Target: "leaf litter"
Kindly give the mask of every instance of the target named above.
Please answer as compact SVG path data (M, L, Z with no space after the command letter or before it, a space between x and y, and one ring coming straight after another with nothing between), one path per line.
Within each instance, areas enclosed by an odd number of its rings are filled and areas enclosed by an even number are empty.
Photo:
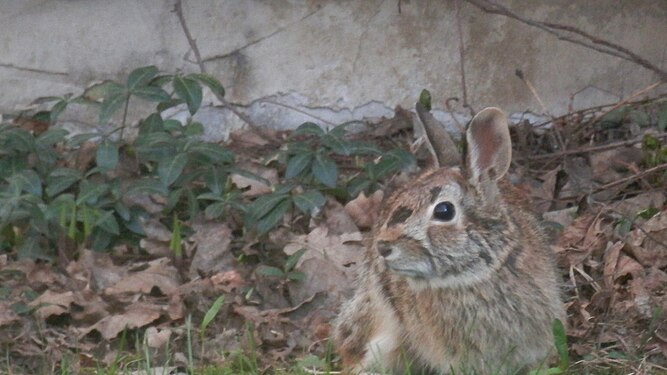
M218 315L204 333L206 346L197 340L192 345L200 363L225 363L236 350L255 350L262 369L279 368L310 354L325 356L331 321L355 285L356 267L363 261L364 247L389 187L384 186L343 203L330 197L320 213L305 222L297 212L286 213L280 226L261 238L245 236L232 216L211 221L201 217L185 224L190 234L184 241L185 257L178 258L168 249L171 233L162 222L152 218L142 223L146 236L137 249L115 249L105 254L82 248L65 264L15 260L3 254L0 263L0 342L15 362L30 369L32 360L45 358L56 363L67 353L79 353L80 365L112 362L126 333L145 338L148 347L157 352L184 341L187 316L199 323L215 299L225 296ZM596 371L612 365L636 373L653 373L667 366L667 237L666 174L634 177L648 168L642 143L599 151L586 151L597 145L614 143L628 134L600 126L600 108L560 118L558 126L546 128L518 125L511 130L516 142L513 181L533 203L537 214L543 216L561 267L568 318L566 323L570 353L577 361L573 366ZM271 192L283 172L272 162L280 146L248 130L233 133L229 146L244 167L262 179L234 173L231 180L248 198ZM367 124L367 130L353 136L373 142L411 145L412 113L399 108L395 118ZM86 142L80 157L69 162L77 169L92 162L96 145ZM145 196L127 197L156 214L165 203ZM630 126L631 136L638 139L654 130L627 123L633 119L621 119L618 126ZM256 270L265 264L281 271L275 276L262 275ZM291 269L283 269L285 258L300 253ZM175 363L183 366L185 358L182 347L174 353ZM569 154L560 149L555 139L566 139ZM273 139L286 140L288 133L275 132ZM423 164L429 153L419 152ZM351 164L353 159L336 161Z

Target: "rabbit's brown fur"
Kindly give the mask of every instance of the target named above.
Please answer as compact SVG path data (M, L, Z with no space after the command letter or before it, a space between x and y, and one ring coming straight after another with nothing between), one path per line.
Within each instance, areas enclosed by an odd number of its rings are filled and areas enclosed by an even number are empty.
M400 374L409 364L412 369L442 373L499 374L512 373L544 361L553 346L551 323L553 319L565 320L553 257L535 218L520 207L521 199L510 184L501 179L508 167L511 154L509 135L504 115L496 109L486 109L474 119L467 133L468 151L465 167L444 167L424 173L411 184L392 194L385 202L363 265L356 294L343 308L335 324L334 339L346 369L353 373L378 368ZM451 202L457 214L452 220L436 220L433 207L443 202Z

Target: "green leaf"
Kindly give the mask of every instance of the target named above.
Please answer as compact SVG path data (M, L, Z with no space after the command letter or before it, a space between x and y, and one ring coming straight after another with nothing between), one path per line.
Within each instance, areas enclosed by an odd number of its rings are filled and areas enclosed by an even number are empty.
M276 267L263 265L261 265L256 268L256 274L263 276L272 277L284 277L285 273L280 269Z
M323 184L328 187L335 188L338 176L338 172L337 167L334 161L327 156L321 153L316 154L316 155L312 165L312 171L313 175L317 180Z
M55 123L60 114L65 110L68 104L68 100L60 100L52 106L50 113L49 120L51 124Z
M52 197L65 190L71 186L78 181L82 177L79 171L74 169L68 168L58 168L49 175L46 180L46 191L48 196Z
M637 216L647 220L660 213L660 210L654 207L650 207L637 212Z
M216 143L202 142L196 142L185 151L192 153L196 153L206 157L212 161L216 162L225 163L234 163L234 155L228 150L223 147L223 146Z
M307 249L303 248L297 251L291 255L287 259L284 267L287 272L292 271L298 262L301 257L305 254L306 250Z
M429 112L432 108L432 101L431 94L428 90L424 89L423 89L419 97L419 103Z
M175 76L173 80L173 85L176 95L186 103L191 114L194 115L200 107L202 99L202 89L198 82L190 78L179 76Z
M87 180L82 180L79 186L79 193L76 202L77 205L82 205L80 204L87 203L92 205L96 204L100 197L108 191L110 185L104 184L99 184L91 182Z
M618 108L603 115L600 119L600 123L606 123L610 125L615 126L621 124L624 120L629 110L629 106L622 106Z
M119 227L114 215L114 211L108 210L110 211L102 211L102 215L100 215L93 226L101 229L108 233L112 234L119 235Z
M169 132L179 132L183 129L183 125L180 121L173 119L168 119L164 121L164 129Z
M151 178L144 178L139 180L134 181L127 190L126 194L132 195L137 194L158 194L166 197L168 193L166 187L158 180Z
M159 87L155 86L143 86L135 88L130 93L142 99L153 102L163 102L168 101L172 98L166 91Z
M274 193L263 195L259 197L249 205L249 216L253 222L258 220L266 215L279 204L290 197L287 193L279 193L274 192Z
M112 242L116 236L115 235L104 230L98 227L94 228L90 237L90 246L92 250L103 252L101 251L108 251L111 246Z
M291 135L290 138L302 135L313 135L319 137L325 134L324 130L316 124L311 122L305 122L298 127Z
M101 170L106 171L114 169L117 165L119 160L119 156L118 147L115 143L108 140L104 140L98 147L96 153L96 164Z
M223 215L224 212L227 205L227 202L216 202L207 206L204 211L205 217L210 220L216 219Z
M177 154L176 156L170 159L163 161L158 164L158 175L161 181L165 186L169 186L178 179L187 163L187 154Z
M41 180L38 174L33 170L29 169L25 169L11 176L8 180L14 182L19 187L21 191L25 191L38 197L42 197L42 185Z
M200 334L204 335L203 334L207 327L214 320L217 315L223 304L224 300L224 295L221 295L216 299L212 305L208 310L205 315L200 326Z
M357 141L352 142L347 143L351 149L350 155L381 155L382 151L375 145L371 143L367 142Z
M629 115L630 118L633 122L641 127L645 127L649 125L650 121L650 117L649 116L645 111L637 110L632 110Z
M355 197L361 192L367 189L371 185L372 181L367 178L363 176L356 176L348 182L347 189L350 196Z
M220 168L207 168L203 175L203 178L207 188L213 193L218 195L222 194L227 176L226 172Z
M567 339L564 326L562 322L555 318L552 322L552 331L554 336L555 346L557 350L559 357L559 368L564 371L569 367L569 358L567 346Z
M287 279L291 280L292 281L304 281L306 278L306 274L302 272L298 271L292 271L294 272L289 272L287 275Z
M198 81L206 86L218 97L222 98L225 94L225 90L222 84L214 77L208 74L202 73L195 73L187 76Z
M126 88L122 85L112 81L108 80L94 85L85 90L82 96L87 99L93 101L99 101L106 98L125 93Z
M126 93L119 93L105 98L101 106L99 116L99 121L101 124L105 124L108 122L115 112L119 110L123 105L128 97Z
M663 103L662 107L658 115L657 126L659 130L663 132L667 130L667 102L666 102L664 103Z
M95 133L83 133L85 134L80 134L72 136L67 142L67 146L70 147L77 147L81 145L83 143L94 138L99 137L99 134Z
M199 122L193 122L183 127L184 131L184 134L189 137L194 137L198 136L203 135L205 130L203 125Z
M325 135L322 139L322 143L330 149L336 154L348 156L352 153L353 149L352 144L346 141L341 138L330 133Z
M305 214L312 215L320 208L326 203L326 198L322 193L317 190L310 190L298 195L293 197L293 201L299 210Z
M38 136L36 139L36 143L41 146L50 146L60 142L64 141L69 131L63 129L55 128L51 128L46 131Z
M270 230L277 225L289 208L291 204L289 199L285 198L284 200L279 203L270 211L263 217L258 221L256 225L258 234L261 235L266 234Z
M172 235L171 235L169 248L173 251L176 258L182 258L182 246L181 225L178 219L176 214L174 212L173 219L173 224Z
M32 152L35 148L35 139L32 134L25 130L20 128L13 127L9 127L7 131L0 133L0 143L6 143L5 147L8 149L14 150L22 152Z
M128 77L127 82L127 86L129 90L133 91L137 87L146 85L150 81L157 75L159 71L157 67L150 65L152 66L147 66L138 68L131 72Z
M157 132L161 132L165 130L164 127L164 122L161 117L158 113L153 113L139 123L139 133L140 135Z
M33 260L40 259L50 261L54 258L39 244L39 236L28 236L25 240L17 249L17 256L19 260L24 259L29 259Z
M287 164L285 174L285 178L292 178L300 174L311 162L314 156L312 152L305 152L291 156Z
M661 144L660 140L653 136L649 134L646 134L643 139L642 146L643 149L653 151L660 149L661 145Z

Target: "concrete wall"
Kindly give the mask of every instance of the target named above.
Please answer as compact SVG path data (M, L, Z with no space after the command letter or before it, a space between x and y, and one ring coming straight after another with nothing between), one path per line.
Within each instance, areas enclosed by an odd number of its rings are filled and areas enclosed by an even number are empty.
M401 0L387 0L341 1L183 0L184 12L190 29L198 43L209 72L219 77L226 87L230 101L248 106L243 109L260 124L277 127L293 127L310 117L275 103L285 103L332 123L369 116L390 116L395 105L412 106L422 87L430 89L440 108L445 97L462 97L455 1L451 0ZM18 110L38 96L79 93L94 80L122 78L135 67L154 64L166 71L198 71L195 59L173 11L173 0L74 1L70 0L1 0L0 5L0 113ZM461 7L468 99L475 109L494 104L512 112L546 112L515 73L518 68L532 82L550 114L565 114L571 104L575 109L617 101L658 80L657 75L632 63L571 44L506 17L488 14L463 1ZM571 25L631 49L663 69L667 69L667 0L600 0L595 2L568 0L498 1L527 18ZM208 116L215 120L241 125L226 113L213 111Z

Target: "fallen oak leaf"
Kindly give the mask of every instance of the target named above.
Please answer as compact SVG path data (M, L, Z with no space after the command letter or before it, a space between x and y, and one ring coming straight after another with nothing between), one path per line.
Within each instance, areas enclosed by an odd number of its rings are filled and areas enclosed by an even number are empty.
M367 229L372 227L377 220L382 201L385 193L381 190L377 190L368 197L362 192L354 199L347 203L344 207L345 212L349 215L357 226L361 229Z
M29 303L28 306L35 308L34 314L35 314L37 318L43 320L51 316L64 314L70 312L70 306L74 301L74 293L70 291L62 293L57 293L47 289L44 293Z
M116 295L128 293L138 293L149 294L153 288L158 288L164 295L171 295L178 291L180 284L177 278L178 273L175 267L171 266L169 258L159 258L148 263L148 268L137 272L131 273L112 286L104 290L104 295Z
M11 303L5 302L0 304L0 327L12 324L20 319L18 315L10 307Z
M81 339L93 330L98 331L106 340L110 340L118 336L119 333L126 329L140 328L156 320L161 316L160 309L155 306L151 306L144 304L130 305L127 311L121 314L108 316L89 327L79 331Z

